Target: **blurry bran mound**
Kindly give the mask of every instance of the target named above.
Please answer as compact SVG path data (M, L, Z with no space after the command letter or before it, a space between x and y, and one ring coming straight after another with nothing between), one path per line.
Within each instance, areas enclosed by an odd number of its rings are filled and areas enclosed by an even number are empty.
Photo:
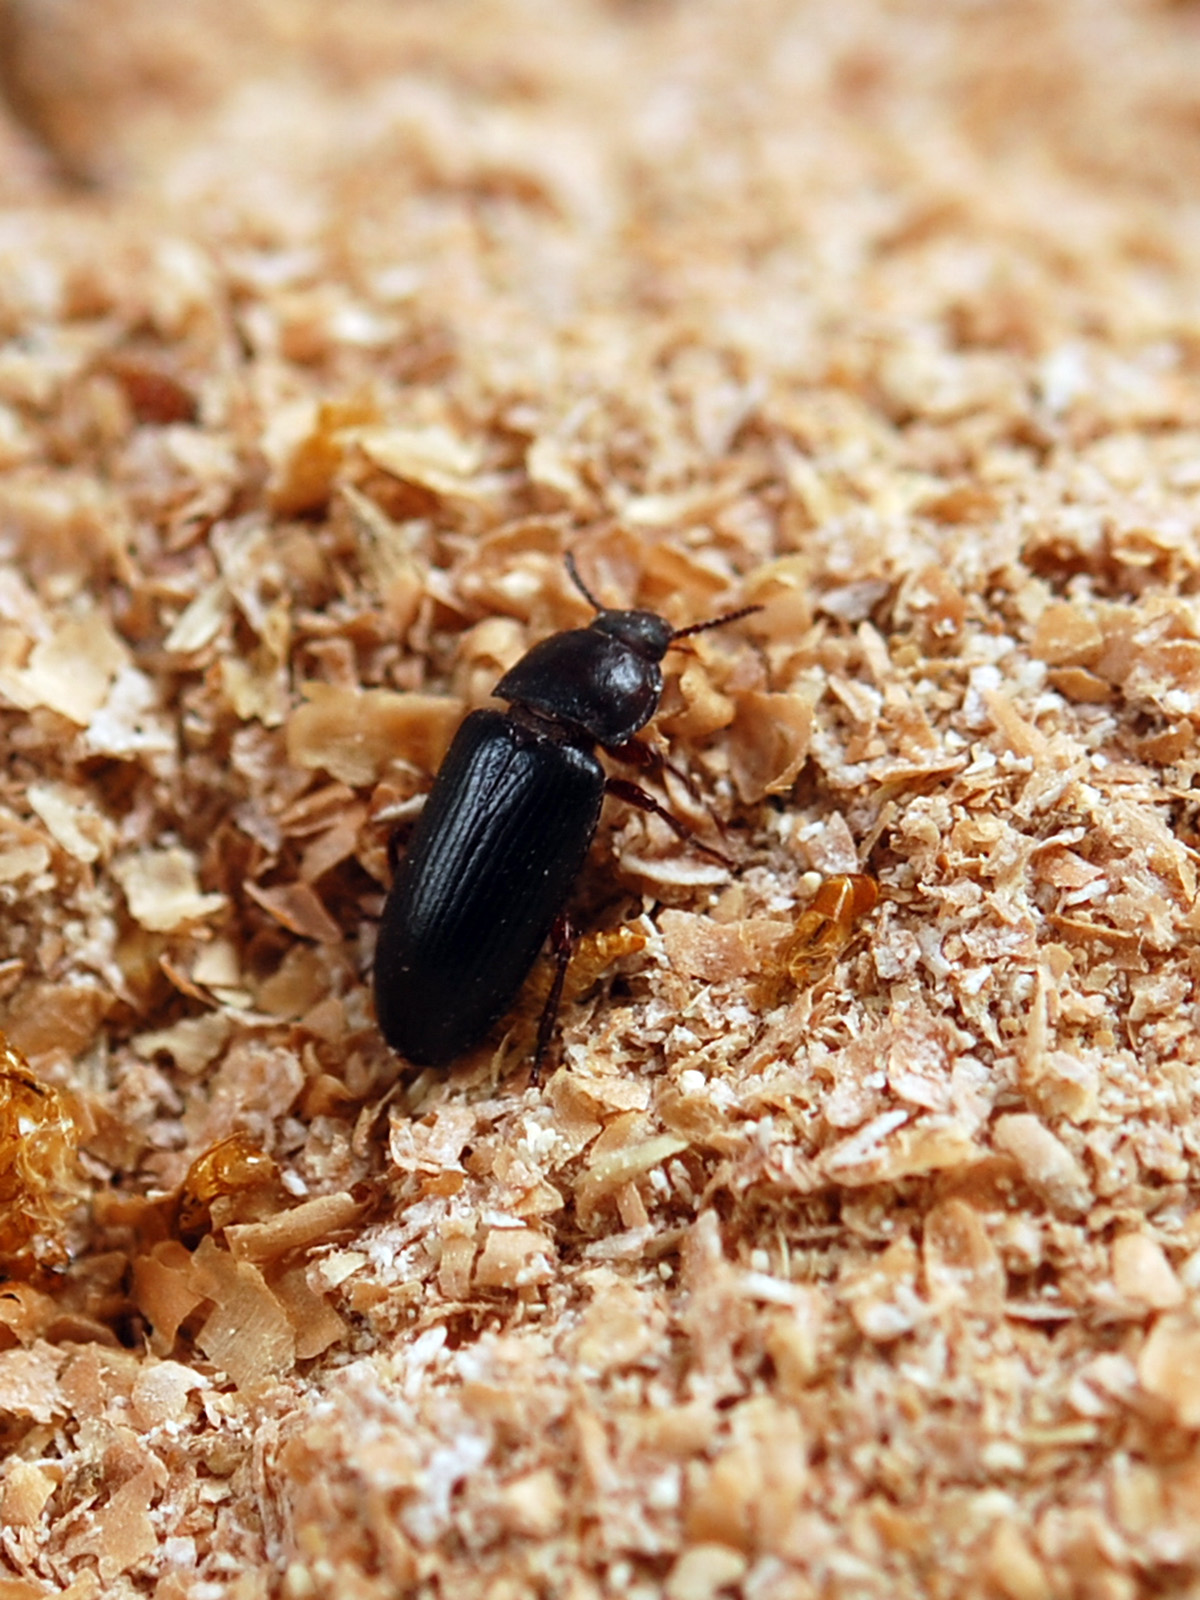
M0 1599L367 1600L415 1596L804 1600L814 1596L1128 1600L1200 1587L1200 1100L1195 1089L1200 620L1200 19L1196 5L1034 0L993 8L838 0L469 0L457 7L364 0L157 8L148 0L0 2L0 1012ZM527 1066L547 968L488 1042L447 1074L405 1072L375 1031L367 978L393 832L407 829L460 719L535 640L588 617L561 561L568 546L606 603L658 609L679 626L749 602L762 612L674 651L653 739L696 785L667 781L673 808L737 860L732 875L640 812L609 805L574 903L581 926L548 1082L531 1089Z

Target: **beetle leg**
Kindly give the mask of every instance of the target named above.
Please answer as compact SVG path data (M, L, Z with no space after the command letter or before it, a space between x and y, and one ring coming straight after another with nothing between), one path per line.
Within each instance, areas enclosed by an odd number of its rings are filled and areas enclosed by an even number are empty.
M606 792L656 816L665 822L680 839L702 853L709 856L730 870L734 869L735 863L721 852L697 839L690 828L638 785L626 780L609 777L605 785Z
M400 848L399 829L394 829L388 836L386 847L386 855L389 871L394 880L400 863L403 858Z
M551 929L550 940L556 964L555 973L539 1023L535 1053L531 1076L531 1085L536 1087L540 1082L541 1072L550 1043L553 1029L561 1001L567 968L572 952L574 933L567 911L559 913Z
M725 837L727 829L724 821L709 806L699 788L687 771L671 762L656 748L634 739L618 746L606 747L607 753L614 758L652 774L660 779L664 772L668 773L680 782L696 805L705 812L719 833Z
M660 772L665 764L665 760L657 750L635 738L613 746L606 746L607 753L617 760L645 771Z
M619 761L659 777L664 771L669 773L683 785L691 798L703 806L703 797L699 789L686 771L667 760L659 750L636 739L632 739L620 745L606 747L608 754Z
M703 808L719 831L724 833L725 826L722 820L706 802L702 793L698 786L685 769L677 766L660 755L659 760L663 768L682 783L688 794L699 806Z

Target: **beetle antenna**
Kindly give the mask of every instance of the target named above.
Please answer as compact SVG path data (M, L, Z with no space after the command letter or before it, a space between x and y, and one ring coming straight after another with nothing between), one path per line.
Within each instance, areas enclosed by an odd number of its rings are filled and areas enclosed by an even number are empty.
M566 566L570 577L574 585L593 608L599 613L607 609L596 597L584 582L580 574L572 551L566 551L564 557Z
M672 643L689 636L734 622L764 609L761 604L754 604L718 616L712 619L685 627L674 631L671 636Z

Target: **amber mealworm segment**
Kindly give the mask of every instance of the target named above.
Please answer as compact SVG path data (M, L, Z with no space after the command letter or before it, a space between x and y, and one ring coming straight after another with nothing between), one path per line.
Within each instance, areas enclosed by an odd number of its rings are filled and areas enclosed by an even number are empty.
M78 1128L64 1096L55 1088L39 1080L19 1050L0 1032L0 1267L15 1276L40 1268L62 1267L67 1261L65 1234L68 1217L78 1202L82 1186L77 1166Z
M794 936L784 955L784 965L793 982L800 984L811 980L846 948L854 937L860 923L875 907L879 899L879 886L875 879L866 874L847 874L830 877L823 881L812 901L798 917Z

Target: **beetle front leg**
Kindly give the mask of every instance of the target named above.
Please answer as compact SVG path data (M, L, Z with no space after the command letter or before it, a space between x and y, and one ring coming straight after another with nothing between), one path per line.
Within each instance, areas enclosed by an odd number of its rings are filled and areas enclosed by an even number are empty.
M606 792L656 816L663 820L681 840L691 845L695 849L717 861L730 871L734 870L735 863L721 852L697 839L691 829L662 805L651 795L631 781L608 777L605 784Z
M692 799L707 810L701 792L688 773L668 760L658 749L635 738L619 745L606 747L608 753L611 757L660 779L664 771L669 773L682 784ZM714 822L720 827L720 820L713 815Z
M567 911L559 913L551 929L550 940L556 964L554 977L539 1022L535 1053L531 1076L531 1085L535 1087L539 1085L545 1057L548 1051L555 1022L561 1001L567 968L573 948L574 932Z
M667 765L665 759L659 751L634 737L618 745L606 746L607 753L614 758L639 770L653 773L658 776Z
M661 781L664 771L681 783L689 796L697 806L705 812L719 833L725 838L727 832L726 825L719 815L709 806L699 788L687 771L671 762L656 748L634 738L622 744L606 747L607 753L614 758L651 774Z

